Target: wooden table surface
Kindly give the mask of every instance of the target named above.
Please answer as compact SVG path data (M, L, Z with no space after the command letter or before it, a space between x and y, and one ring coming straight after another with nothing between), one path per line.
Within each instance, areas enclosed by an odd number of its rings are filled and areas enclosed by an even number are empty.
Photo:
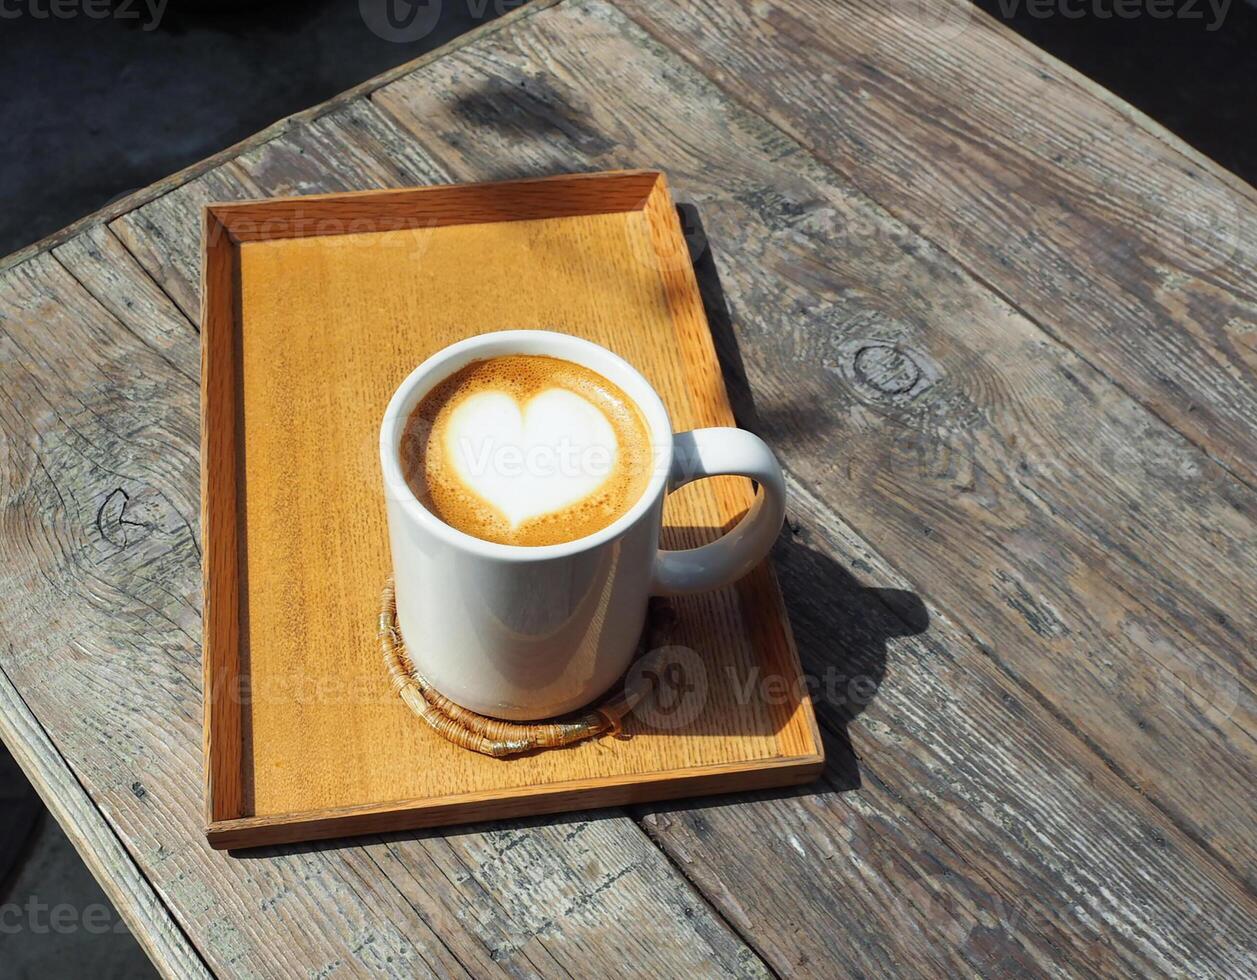
M84 220L0 266L0 582L0 732L155 961L169 975L935 975L1253 975L1257 928L1254 735L1257 454L1257 192L964 2L877 3L542 0ZM202 837L198 412L198 211L204 201L638 166L665 168L682 204L741 418L779 450L794 499L776 561L805 666L814 676L830 768L807 788L231 855L210 851Z

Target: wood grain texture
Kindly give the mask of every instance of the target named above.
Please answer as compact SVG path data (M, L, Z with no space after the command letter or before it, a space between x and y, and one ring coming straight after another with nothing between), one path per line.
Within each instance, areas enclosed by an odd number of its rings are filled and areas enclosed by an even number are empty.
M1152 135L1099 98L1076 73L965 2L933 0L901 8L863 1L792 0L713 7L688 0L645 0L625 6L632 17L745 104L761 112L923 236L946 250L997 292L1251 485L1257 481L1257 295L1250 272L1257 263L1257 190Z
M644 824L779 973L824 974L825 970L945 973L924 954L946 951L964 963L958 970L996 976L1229 974L1241 971L1252 946L1244 934L1254 913L1250 893L1218 870L1147 802L1132 798L1117 777L1088 763L1085 748L1059 729L1049 711L1005 676L973 638L934 607L914 611L912 585L802 484L792 479L792 536L775 554L808 673L880 678L876 698L866 706L840 687L840 698L817 699L822 728L836 740L854 712L860 715L851 728L863 779L854 792L850 773L832 771L828 793L805 791L795 800L752 795L736 807L644 808ZM860 928L826 929L835 906L859 909ZM766 853L727 858L731 841L770 841ZM1196 905L1177 890L1208 898L1212 912L1183 914ZM1155 866L1178 876L1170 888ZM1003 848L987 850L984 842L1003 837Z
M188 231L200 227L202 208L209 203L297 193L305 194L424 184L440 178L441 174L419 148L366 102L342 106L309 123L277 135L228 162L166 192L146 206L119 216L109 227L171 297L188 319L199 323L200 240Z
M202 209L207 203L259 197L262 192L234 163L229 162L165 194L145 207L122 215L108 227L170 297L187 319L195 324L200 320L200 283Z
M461 177L486 176L482 160L511 161L499 175L570 166L613 166L648 160L665 165L683 197L698 204L744 341L764 434L881 546L886 542L919 589L940 596L994 666L997 682L974 697L1036 702L1048 710L1034 724L1049 732L1065 716L1073 736L1050 744L1058 766L1102 773L1114 767L1128 785L1088 804L1107 814L1088 834L1123 825L1124 843L1101 860L1131 900L1145 889L1126 854L1150 819L1191 848L1202 829L1210 853L1196 851L1191 872L1205 888L1231 890L1215 859L1247 876L1252 826L1244 796L1253 768L1241 632L1200 621L1192 601L1176 602L1175 591L1199 587L1180 562L1209 562L1210 595L1234 582L1223 620L1246 616L1242 586L1254 577L1242 543L1252 531L1246 489L859 194L850 193L807 156L642 42L605 6L557 7L530 22L526 38L504 37L379 90L373 98ZM1002 836L1061 832L1053 796L1071 800L1078 793L1071 779L1006 797L1020 830L969 825L948 840L957 850L992 845L983 861L1000 868L1011 845ZM907 800L959 791L972 801L1000 788L1002 764L962 774L923 770L944 782L931 792L904 772L893 788ZM1150 532L1121 515L1142 507L1155 534L1179 534L1170 563L1163 544L1140 540ZM1166 648L1144 624L1151 622L1162 636L1210 636L1190 653ZM1068 618L1064 631L1046 625L1029 589L1051 590L1044 606ZM978 758L1005 734L975 732L956 739ZM1089 944L1067 930L1042 942L1086 957ZM936 736L927 725L938 692L919 703L922 753ZM1123 954L1154 968L1165 953L1136 944ZM1240 919L1231 919L1229 956L1241 956ZM549 52L548 75L539 80L531 61L536 50ZM950 514L950 534L933 547L928 533ZM1158 911L1160 933L1175 934L1172 908ZM1146 806L1130 774L1173 818ZM1080 856L1095 847L1079 838L1059 851ZM1193 759L1166 780L1164 759ZM1088 416L1077 413L1076 384L1087 389ZM1199 547L1215 520L1230 529ZM469 152L468 118L478 126L475 156ZM1023 879L1004 898L1015 902L1028 886ZM1211 954L1202 943L1189 956L1205 963ZM1179 465L1200 477L1183 488ZM1018 874L1037 876L1030 854ZM1096 643L1104 646L1104 660L1091 663ZM1207 809L1195 805L1203 794L1218 802ZM579 80L596 77L610 83L593 88ZM994 708L969 708L979 722ZM902 517L890 503L908 497ZM870 766L889 749L880 740Z
M212 788L210 841L231 846L447 823L805 781L820 770L820 749L789 634L770 573L755 574L739 586L673 602L677 622L666 641L696 650L707 666L704 708L689 724L666 728L631 716L622 741L598 741L503 761L460 750L417 722L390 687L374 634L379 590L389 570L376 432L389 396L417 362L472 333L508 327L553 329L590 338L629 359L660 392L679 431L733 422L683 237L662 175L640 171L208 206L203 321L203 487L206 615L207 777ZM754 499L748 481L705 482L669 501L664 539L676 546L720 535ZM793 696L778 700L738 697L737 679L762 674L779 677ZM336 229L316 238L291 216L320 214L308 228ZM242 226L280 237L235 242ZM215 236L216 220L231 234Z
M270 198L428 184L443 182L444 174L419 146L363 98L333 109L286 137L273 139L242 154L232 162L249 177L250 181Z
M178 308L146 273L133 256L107 227L97 224L78 236L67 240L53 250L53 255L125 328L135 330L140 341L166 359L189 383L197 384L200 370L198 352L187 344L188 322Z
M202 640L205 783L205 810L208 821L238 817L244 810L245 719L247 712L246 686L242 677L248 654L241 640L247 607L244 587L249 575L244 544L239 531L246 504L242 483L244 476L240 445L244 422L240 387L243 371L237 339L239 292L243 264L240 248L212 209L203 212L200 417L202 581Z
M582 973L634 963L665 973L763 971L756 952L780 975L1248 975L1252 964L1251 665L1251 496L1124 396L1124 388L1242 474L1226 447L1252 413L1241 400L1209 407L1227 426L1171 415L1178 396L1154 374L1181 347L1201 405L1251 345L1251 319L1227 272L1213 288L1210 226L1176 213L1215 214L1213 182L1244 195L1239 182L1129 125L1131 111L992 25L956 50L947 36L860 6L708 5L703 21L662 2L623 7L675 51L643 40L606 7L562 4L528 17L527 28L425 64L411 85L354 108L375 132L359 141L303 118L215 173L231 186L224 199L627 166L665 166L711 238L705 287L741 348L762 431L791 467L794 534L776 556L806 665L872 681L876 697L822 697L830 788L636 811L675 869L624 815L555 819L231 861L198 843L196 640L197 616L195 397L150 343L154 308L115 300L149 292L151 284L110 284L87 250L57 252L100 305L43 258L0 284L3 359L0 661L108 822L215 972ZM144 212L110 228L192 320L197 314L195 227L203 185L150 191ZM731 105L677 58L773 118L776 129ZM1207 189L1177 195L1184 159ZM1147 330L1155 341L1131 359L1113 354ZM1118 327L1090 349L1079 339L1109 319ZM391 157L426 175L392 180ZM844 170L841 177L808 157L799 144ZM959 159L974 179L946 183ZM176 363L196 362L192 335ZM1013 286L1000 258L1021 264Z
M548 772L534 784L512 785L516 773L486 774L487 788L466 791L461 784L478 778L428 767L437 753L425 745L410 757L416 767L441 776L424 786L422 795L381 803L310 808L303 798L295 801L305 809L213 820L205 833L211 845L218 849L254 848L271 845L494 821L692 797L710 796L795 785L814 781L823 768L819 753L808 756L775 756L725 764L697 765L660 760L657 769L646 772L615 773L616 763L608 761L597 775L563 781ZM284 756L255 742L254 754L267 762ZM573 761L570 768L579 773L592 768L582 761ZM442 791L448 785L454 792Z
M763 967L631 821L621 816L522 823L437 837L381 838L360 846L264 852L242 859L209 849L202 834L198 509L197 395L163 356L140 342L140 326L123 327L46 254L0 275L0 352L6 398L0 404L4 521L0 542L6 601L0 605L0 664L146 878L214 974L282 976L335 970L353 975L417 976L579 973L591 964L613 976L645 968L665 974L719 972L762 977ZM195 350L198 339L189 325L187 343Z
M565 143L545 126L558 104L590 130L607 131L592 162L603 166L645 155L666 164L683 196L700 203L727 290L759 355L756 392L770 399L770 434L814 484L834 493L844 509L976 631L1141 786L1154 791L1250 874L1252 837L1241 788L1252 779L1251 668L1244 657L1254 612L1244 595L1254 578L1253 495L1243 486L860 195L849 192L771 130L724 101L696 76L686 89L674 70L662 85L663 66L609 15L583 19L565 6L529 22L538 44L559 49L560 28L586 32L585 48L616 63L618 94L606 100L584 87L527 93L527 44L466 53L378 91L376 99L440 153L437 137L464 174L479 172L462 154L461 118L473 102L520 166L550 166L562 153L587 162L589 138ZM650 142L629 108L657 117L671 97L677 117L702 104L706 129L681 143ZM1187 751L1194 762L1184 784L1161 779L1162 761ZM1098 647L1124 664L1121 672L1066 653ZM1194 800L1227 785L1221 812L1199 813ZM563 48L570 78L599 70ZM1022 595L1028 584L1042 592L1041 609ZM1199 639L1189 652L1175 646L1178 636ZM510 60L521 78L502 75Z

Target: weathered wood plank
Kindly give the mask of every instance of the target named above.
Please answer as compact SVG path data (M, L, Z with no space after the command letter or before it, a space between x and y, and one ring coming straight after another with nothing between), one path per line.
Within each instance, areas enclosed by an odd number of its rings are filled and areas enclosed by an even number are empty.
M169 296L188 320L195 324L199 322L200 235L203 206L208 203L261 197L261 192L234 163L230 161L170 191L142 208L124 214L109 224L109 228Z
M26 775L123 918L127 926L164 977L209 978L204 962L113 832L108 823L53 744L5 673L0 669L0 734Z
M171 299L144 271L135 258L105 225L97 225L53 249L53 255L123 326L134 329L140 341L166 359L193 385L197 384L199 373L199 352L187 342L189 323Z
M893 758L891 792L912 801L949 798L947 841L999 877L998 897L1055 892L1054 902L1079 903L1104 920L1097 893L1077 894L1078 873L1099 874L1126 902L1105 928L1128 945L1114 954L1113 969L1165 969L1174 962L1241 962L1242 916L1227 921L1229 947L1214 951L1200 936L1177 936L1173 906L1147 911L1142 862L1160 867L1166 859L1146 851L1149 825L1192 856L1177 871L1181 887L1213 894L1216 909L1244 893L1215 861L1242 869L1251 861L1251 819L1244 799L1252 774L1252 740L1232 716L1248 708L1195 700L1197 670L1221 666L1225 683L1244 684L1236 635L1223 628L1218 650L1193 650L1184 665L1160 654L1154 633L1213 639L1212 626L1158 608L1176 590L1201 597L1178 563L1204 562L1220 580L1251 581L1251 566L1241 546L1250 527L1248 491L1079 360L793 146L643 42L608 7L570 4L378 91L374 97L463 180L652 161L698 203L734 305L766 434L913 572L914 584L959 610L965 629L948 637L967 647L962 724L943 739L968 749L941 769L930 712L960 695L930 686L916 692L870 755ZM1038 948L1087 958L1091 941L1044 906ZM930 399L919 399L921 376L899 388L894 355L903 347L928 353ZM1144 790L1212 848L1212 858L1107 767L1149 778ZM1106 536L1106 521L1129 504L1145 507L1151 529L1118 527L1123 537ZM987 746L1009 741L1007 704L1035 738L1018 731L1017 751L987 763ZM1086 796L1087 827L1067 827L1060 808ZM1225 616L1240 621L1248 614L1240 586L1227 592ZM1099 420L1076 419L1075 385L1083 385ZM748 825L730 826L730 837L713 840L713 856L729 852ZM948 540L930 543L937 514L948 519ZM1039 849L1020 842L1048 837L1053 841L1048 865ZM1166 757L1186 786L1163 781ZM768 953L772 929L748 933ZM1196 807L1202 792L1218 800L1218 811ZM1232 529L1209 538L1217 554L1198 542L1216 526ZM1063 716L1087 743L1056 729ZM1156 464L1146 464L1130 445L1155 452ZM850 456L853 490L838 480ZM1131 705L1131 687L1157 695ZM933 658L921 652L919 671L928 678ZM1115 648L1091 663L1093 643ZM1179 552L1167 563L1164 532ZM1156 723L1140 730L1130 712ZM974 432L972 449L955 434Z
M23 597L0 610L0 632L13 646L0 660L57 733L58 747L77 767L123 839L216 971L285 974L340 964L348 973L455 974L601 972L618 976L649 968L666 974L715 971L762 976L762 966L627 817L514 825L446 838L431 836L336 848L281 850L239 859L207 850L200 827L199 648L199 556L196 551L196 388L139 339L143 327L124 328L78 286L95 279L76 257L90 256L87 247L62 252L77 278L42 258L20 265L3 279L0 297L6 367L15 377L2 428L12 452L11 520L35 533L1 537L6 568L23 569L21 582L4 582ZM56 625L33 628L40 609L61 609ZM434 863L447 868L440 877L413 877ZM185 205L176 201L161 212L178 215ZM194 350L198 339L188 325L186 344ZM73 405L59 416L49 406Z
M633 17L743 103L763 113L906 223L955 256L984 281L1251 485L1257 482L1257 298L1250 272L1257 263L1257 193L1215 166L1205 167L1137 126L1108 104L1092 97L1074 72L962 0L928 0L908 5L810 0L714 6L689 0L642 0L625 6Z
M444 173L406 133L384 118L365 98L347 105L291 133L290 137L275 139L238 157L234 162L266 196L286 196L381 187L411 186L444 182Z

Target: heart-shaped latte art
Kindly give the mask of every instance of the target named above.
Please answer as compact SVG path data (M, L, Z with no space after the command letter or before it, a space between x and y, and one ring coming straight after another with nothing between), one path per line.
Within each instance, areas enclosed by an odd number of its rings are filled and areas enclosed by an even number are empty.
M514 528L532 518L559 511L594 493L605 483L613 469L618 447L615 431L602 411L575 392L554 388L536 394L522 407L514 397L503 392L483 391L469 396L452 410L445 430L446 460L466 486L502 513Z

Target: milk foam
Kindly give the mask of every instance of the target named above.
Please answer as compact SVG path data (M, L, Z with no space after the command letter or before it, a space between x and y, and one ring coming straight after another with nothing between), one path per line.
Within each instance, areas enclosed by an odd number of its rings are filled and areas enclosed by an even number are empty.
M411 412L398 447L406 483L423 506L455 529L492 542L523 546L539 546L576 540L598 531L620 517L642 496L652 472L653 449L645 421L635 403L610 380L582 365L541 355L503 355L468 364L437 385Z
M502 512L514 529L527 520L559 511L593 494L605 483L616 462L618 447L615 431L603 412L579 394L553 387L535 395L522 406L512 394L484 390L468 396L453 409L446 423L444 443L449 466L467 487Z

